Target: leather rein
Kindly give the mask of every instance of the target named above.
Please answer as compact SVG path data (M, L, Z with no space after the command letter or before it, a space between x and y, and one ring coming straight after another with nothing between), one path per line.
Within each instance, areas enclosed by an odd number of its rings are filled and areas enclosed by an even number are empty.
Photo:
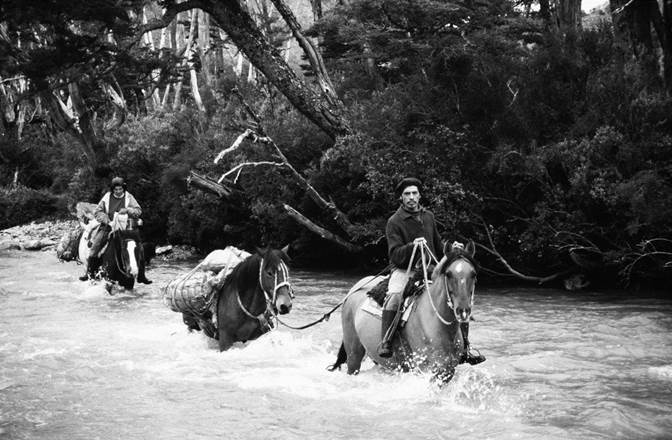
M273 307L277 298L277 293L280 288L284 287L288 287L289 291L289 295L292 300L295 296L289 280L289 271L285 263L281 261L274 274L274 286L272 294L271 294L264 288L262 276L264 264L264 259L262 258L259 269L258 284L264 295L266 306L263 312L258 315L254 315L244 306L240 297L240 292L236 290L236 298L239 306L245 315L253 319L257 320L263 325L269 322L265 316L270 315L277 319L277 313ZM281 272L282 278L281 282L278 283L278 272Z
M431 306L439 321L445 325L450 325L456 320L447 320L442 317L435 304L429 288L430 281L427 276L427 262L425 252L438 264L439 262L433 254L426 243L421 244L416 244L414 247L408 269L410 274L411 266L417 248L420 247L420 253L426 293L428 295ZM444 288L446 299L446 304L455 315L455 307L452 300L451 293L448 287L448 275L443 275ZM470 305L473 309L475 285L472 288L470 295ZM458 258L463 260L468 262L465 258Z

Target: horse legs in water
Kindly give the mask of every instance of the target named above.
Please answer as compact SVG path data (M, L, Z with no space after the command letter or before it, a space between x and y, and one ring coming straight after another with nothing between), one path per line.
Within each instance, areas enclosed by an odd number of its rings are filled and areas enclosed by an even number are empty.
M218 340L219 350L222 351L228 350L232 346L235 341L235 339L231 334L224 330L220 328L218 331Z
M348 368L348 374L358 374L361 366L361 363L366 353L366 349L362 344L358 336L355 326L355 315L359 307L346 307L342 313L343 339L343 347L345 350L346 359Z

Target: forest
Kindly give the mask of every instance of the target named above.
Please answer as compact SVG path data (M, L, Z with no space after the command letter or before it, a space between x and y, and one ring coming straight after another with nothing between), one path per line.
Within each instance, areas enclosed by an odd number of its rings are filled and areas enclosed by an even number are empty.
M113 176L122 176L143 208L144 239L157 244L190 244L205 252L230 245L246 248L289 245L295 267L380 270L388 263L384 224L399 204L392 188L404 176L415 176L423 180L422 204L434 212L444 241L475 241L482 279L496 283L527 283L557 286L569 280L604 288L669 288L672 277L672 0L610 0L589 14L582 12L580 0L303 0L2 0L0 10L0 229L48 217L71 217L77 201L98 202Z

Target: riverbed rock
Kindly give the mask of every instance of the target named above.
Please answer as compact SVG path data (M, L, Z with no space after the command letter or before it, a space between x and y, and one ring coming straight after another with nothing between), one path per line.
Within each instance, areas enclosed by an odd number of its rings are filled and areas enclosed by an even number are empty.
M5 229L0 231L0 242L5 243L1 245L0 249L14 249L37 250L47 249L56 245L58 240L63 236L66 231L72 231L78 227L79 222L75 220L48 220L43 222L31 222L30 224L20 225Z
M187 245L175 245L171 246L171 250L161 255L157 254L157 258L166 261L173 261L188 260L196 258L199 254L198 250L195 247Z
M156 255L158 256L166 254L172 251L173 248L172 245L167 245L163 246L160 246L156 247L155 252Z
M0 250L17 250L21 249L21 246L19 242L14 240L0 240Z
M22 243L22 248L25 250L39 250L43 247L40 240L38 239L36 240L30 240L23 242Z

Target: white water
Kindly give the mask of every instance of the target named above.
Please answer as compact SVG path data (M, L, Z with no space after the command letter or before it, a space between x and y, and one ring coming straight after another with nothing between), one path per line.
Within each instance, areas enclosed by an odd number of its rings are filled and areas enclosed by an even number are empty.
M388 373L367 361L359 377L324 370L334 359L340 342L340 315L337 311L330 321L300 332L284 328L220 354L215 343L199 333L188 333L179 316L162 304L160 286L194 265L151 265L148 274L156 283L108 296L101 286L76 281L82 266L58 263L53 253L0 252L0 439L406 439L631 439L672 438L672 300L639 297L633 293L623 296L526 289L478 289L471 340L489 359L479 366L460 366L452 382L440 389L424 375ZM320 317L340 301L357 277L321 273L293 272L293 282L297 295L292 312L284 321L300 326Z

